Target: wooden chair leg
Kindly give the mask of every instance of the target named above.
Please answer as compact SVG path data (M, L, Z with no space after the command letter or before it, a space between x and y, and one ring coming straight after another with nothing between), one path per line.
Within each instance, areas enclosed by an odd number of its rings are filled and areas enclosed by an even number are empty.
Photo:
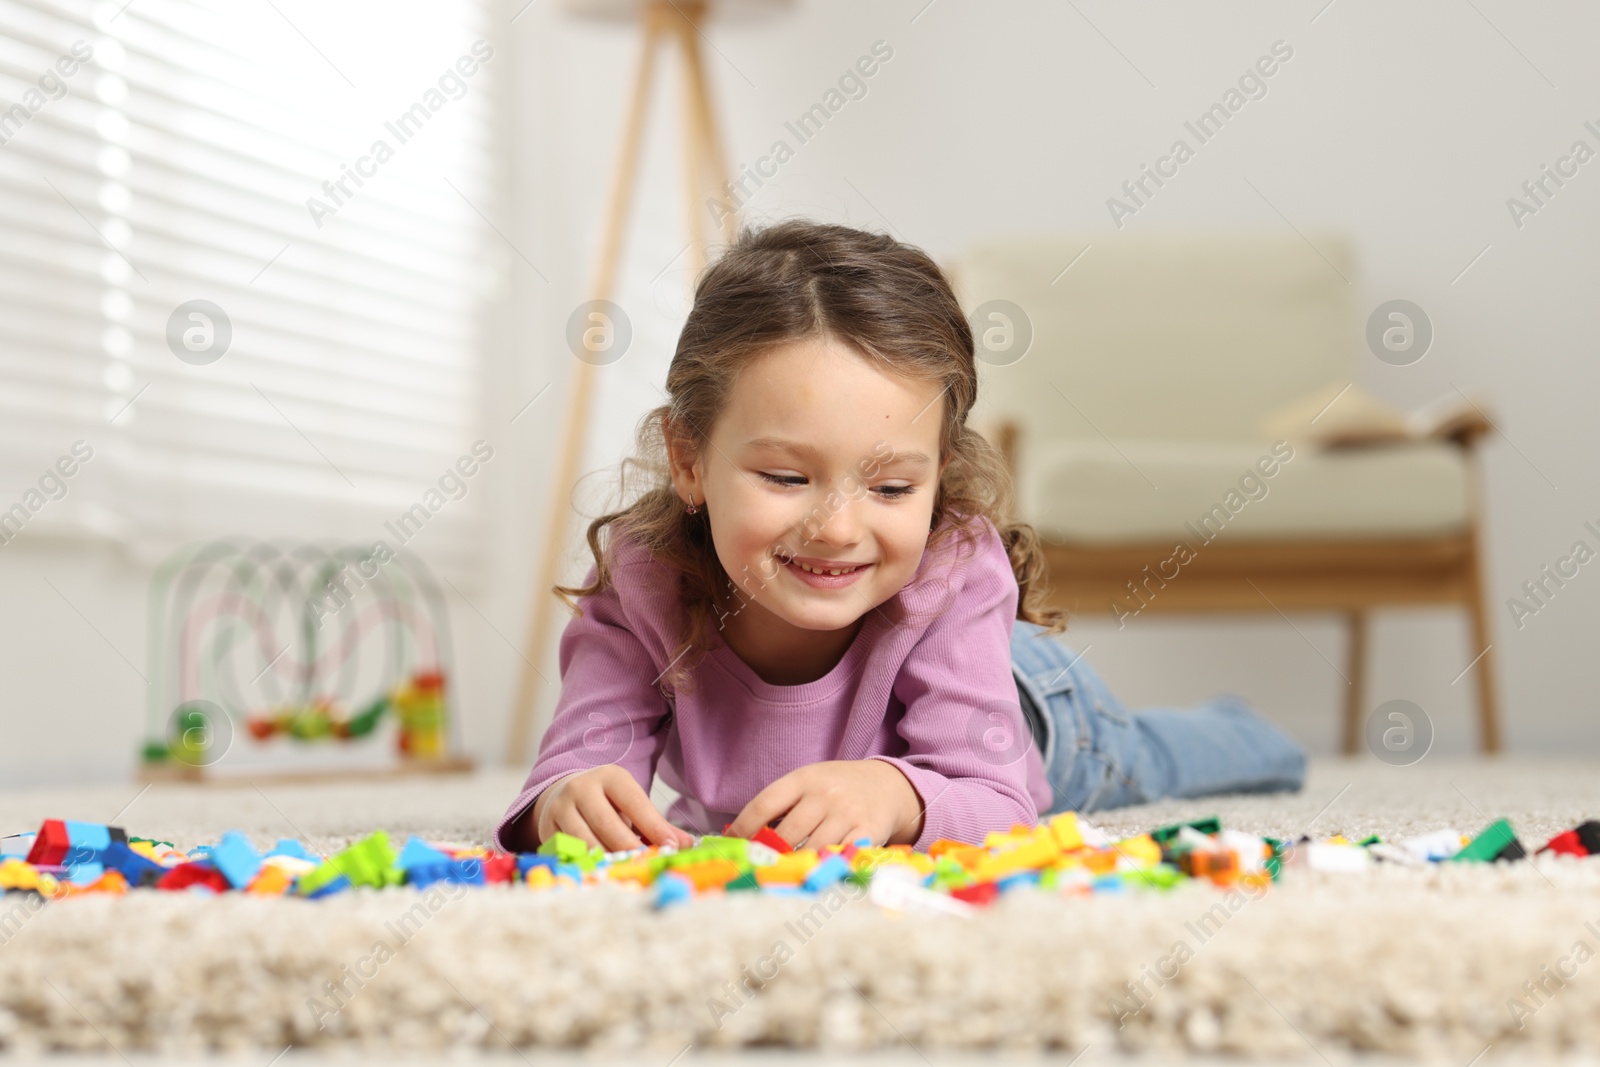
M1361 610L1348 613L1349 639L1347 655L1348 686L1345 700L1342 745L1344 755L1352 755L1358 751L1363 731L1363 718L1368 637L1367 632L1367 614Z
M1475 546L1471 562L1472 572L1469 609L1472 625L1472 652L1476 657L1476 675L1481 751L1488 754L1501 752L1501 744L1492 647L1492 635L1489 616L1489 606L1481 579L1480 561L1474 537Z

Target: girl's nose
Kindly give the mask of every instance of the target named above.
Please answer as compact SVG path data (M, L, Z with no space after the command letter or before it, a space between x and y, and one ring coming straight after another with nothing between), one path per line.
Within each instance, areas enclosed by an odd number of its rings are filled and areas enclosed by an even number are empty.
M830 545L849 546L857 543L862 539L865 529L859 502L840 489L834 487L824 498L823 502L814 513L810 524L814 532L813 539Z

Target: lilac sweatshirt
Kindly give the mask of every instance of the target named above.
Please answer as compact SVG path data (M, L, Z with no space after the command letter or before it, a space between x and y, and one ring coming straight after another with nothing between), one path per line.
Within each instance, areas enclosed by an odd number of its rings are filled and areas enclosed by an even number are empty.
M980 844L986 832L1037 823L1037 811L1048 810L1052 795L1036 745L1009 739L1028 735L1011 669L1010 640L1020 593L1002 541L991 521L978 519L976 550L962 545L959 532L924 554L914 577L892 598L871 612L840 662L820 679L797 685L767 684L712 630L712 646L695 670L696 691L677 695L676 714L654 682L665 672L677 647L674 575L633 539L615 538L611 587L578 601L585 613L570 620L558 646L562 692L531 773L495 830L494 841L506 849L500 833L553 782L567 774L614 762L624 767L647 792L656 773L680 795L666 814L669 822L697 834L718 834L763 787L792 770L821 761L878 758L897 766L920 796L925 815L917 850L945 837ZM585 585L598 573L592 564Z

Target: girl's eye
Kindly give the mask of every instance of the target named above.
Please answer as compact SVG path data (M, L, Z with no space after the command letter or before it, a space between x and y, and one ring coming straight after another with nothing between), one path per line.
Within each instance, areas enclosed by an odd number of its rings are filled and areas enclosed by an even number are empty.
M916 491L915 486L899 486L888 485L878 487L877 491L884 499L899 499L912 494ZM785 475L775 475L764 472L759 472L761 477L771 483L791 487L804 484L806 480L803 476Z

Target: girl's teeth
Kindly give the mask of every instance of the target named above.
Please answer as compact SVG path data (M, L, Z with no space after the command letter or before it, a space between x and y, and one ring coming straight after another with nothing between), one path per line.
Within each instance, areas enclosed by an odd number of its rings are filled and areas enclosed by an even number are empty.
M811 567L802 563L795 564L808 572L821 575L824 574L835 576L852 572L856 567L841 570L837 569L833 570L824 570Z

